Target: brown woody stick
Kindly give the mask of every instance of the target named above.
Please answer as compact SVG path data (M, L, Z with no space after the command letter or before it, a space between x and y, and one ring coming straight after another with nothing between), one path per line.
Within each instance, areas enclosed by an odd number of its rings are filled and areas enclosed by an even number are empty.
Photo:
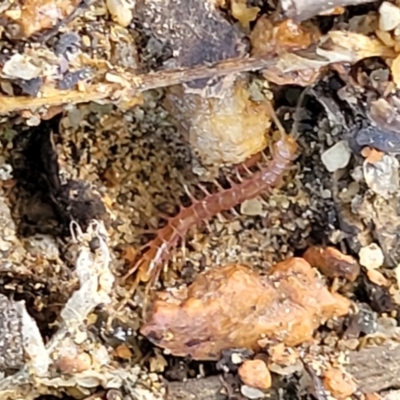
M116 100L130 99L147 90L188 82L194 80L227 75L249 71L254 71L273 66L278 62L276 58L265 59L257 57L251 57L247 58L242 58L225 60L213 65L205 65L165 71L160 71L141 75L137 75L127 72L109 71L113 76L112 82L107 80L101 83L92 84L84 90L60 90L53 88L44 88L40 97L33 98L28 96L14 97L0 96L0 115L22 110L27 109L35 110L45 106L49 107L71 103L78 103L103 100L107 99Z

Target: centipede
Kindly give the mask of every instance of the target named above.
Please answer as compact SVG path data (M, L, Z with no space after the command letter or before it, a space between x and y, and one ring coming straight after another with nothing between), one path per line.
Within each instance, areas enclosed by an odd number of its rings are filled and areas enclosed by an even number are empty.
M134 282L129 291L127 299L132 298L138 285L142 282L147 284L146 293L155 286L165 265L169 260L174 249L180 240L184 239L189 230L199 224L208 221L223 212L232 210L246 200L253 199L261 195L269 194L281 185L285 173L290 169L298 154L298 147L296 135L286 133L274 111L272 105L270 105L272 116L279 133L279 139L270 146L271 159L263 165L258 164L258 170L251 173L247 164L238 165L237 171L238 183L227 177L229 187L225 189L220 186L217 192L211 193L202 186L198 185L205 195L200 199L186 191L192 203L186 207L181 206L179 211L175 216L167 218L166 225L158 230L154 239L138 250L140 255L126 274L122 278L122 282L136 273ZM243 177L243 170L248 172L247 177Z

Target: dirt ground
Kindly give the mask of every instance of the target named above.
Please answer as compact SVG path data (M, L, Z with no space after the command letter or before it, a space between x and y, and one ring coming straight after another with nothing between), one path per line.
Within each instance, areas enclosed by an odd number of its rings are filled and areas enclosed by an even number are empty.
M22 3L5 1L0 7L0 393L0 399L136 400L145 399L400 399L399 359L400 252L398 94L400 4L394 2L341 2L335 10L318 9L312 16L297 7L285 9L285 2L225 0L155 1L66 1L28 0ZM283 146L275 145L288 134L296 140L295 155L284 156ZM275 175L271 185L257 175L271 169ZM134 292L130 291L137 277L142 278Z

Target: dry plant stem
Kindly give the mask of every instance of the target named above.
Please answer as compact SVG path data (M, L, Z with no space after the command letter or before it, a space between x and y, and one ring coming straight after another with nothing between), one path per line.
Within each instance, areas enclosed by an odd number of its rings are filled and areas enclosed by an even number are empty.
M235 59L225 60L213 65L205 65L165 71L152 72L147 74L137 75L124 71L120 72L116 71L110 71L114 77L118 77L120 82L124 82L124 86L118 84L105 81L102 83L90 84L84 91L78 90L59 90L52 88L45 90L41 97L32 98L27 96L15 97L0 96L0 115L16 111L20 111L26 109L35 109L72 103L74 104L92 101L108 100L115 101L127 99L134 97L147 90L179 84L196 80L239 73L249 71L254 71L273 66L277 63L277 58L265 59L257 57Z
M168 219L167 225L159 230L155 239L148 243L142 250L147 249L123 278L123 281L133 274L137 273L135 281L125 301L130 299L141 281L148 282L146 292L155 284L165 263L169 260L172 251L180 239L184 238L189 229L202 222L210 219L222 212L230 210L247 199L252 199L276 187L281 183L283 175L290 167L297 155L298 144L293 137L281 131L281 138L273 145L271 150L273 158L269 163L240 183L230 182L231 187L211 194L206 194L204 198L199 200L193 197L190 207L182 208L176 216Z
M332 0L328 1L324 0L281 0L281 6L286 16L298 22L304 21L317 15L323 12L328 11L337 7L344 7L354 5L358 5L372 2L372 0Z
M114 278L109 268L110 264L110 252L106 241L107 233L102 222L94 221L84 234L76 223L71 224L71 234L76 242L81 246L76 262L76 270L80 284L80 288L74 292L61 312L62 319L58 330L41 351L37 351L37 354L29 354L30 358L26 365L13 375L0 379L0 399L29 398L41 394L51 393L51 381L53 377L56 383L58 378L53 376L46 362L63 347L64 340L74 338L76 334L81 333L88 314L99 304L109 304L111 300L110 295ZM95 255L91 252L89 244L92 238L98 238L100 245ZM32 342L32 338L27 338L27 342ZM44 371L41 370L46 367Z

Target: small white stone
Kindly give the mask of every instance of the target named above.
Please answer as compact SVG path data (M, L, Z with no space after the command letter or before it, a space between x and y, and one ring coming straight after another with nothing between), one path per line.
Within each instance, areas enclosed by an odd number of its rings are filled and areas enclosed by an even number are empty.
M241 204L240 208L240 212L242 215L253 216L263 215L262 203L260 199L255 198L255 199L246 200L242 203Z
M350 160L351 156L351 152L348 145L346 141L343 140L338 142L327 150L321 155L321 160L324 165L329 172L334 172L338 170L347 166Z
M135 5L135 0L106 0L106 4L109 12L111 15L113 20L123 27L127 27L131 22L133 18L133 12Z
M400 23L400 9L393 4L385 1L381 5L379 9L380 18L379 19L379 29L383 31L390 31L396 28Z
M265 397L264 393L260 390L256 388L245 385L242 385L241 387L241 391L242 395L249 399L258 399L263 398Z
M377 269L383 265L384 261L384 256L382 251L380 247L375 243L371 243L370 245L361 248L359 252L359 260L360 264L368 269Z
M237 353L233 353L231 356L231 360L233 364L241 364L243 361L243 359L241 355Z
M396 193L399 188L399 174L398 176L399 162L395 157L391 155L385 154L380 160L374 163L370 163L366 160L364 161L363 166L364 179L368 186L372 191L386 199L389 199L393 193Z

